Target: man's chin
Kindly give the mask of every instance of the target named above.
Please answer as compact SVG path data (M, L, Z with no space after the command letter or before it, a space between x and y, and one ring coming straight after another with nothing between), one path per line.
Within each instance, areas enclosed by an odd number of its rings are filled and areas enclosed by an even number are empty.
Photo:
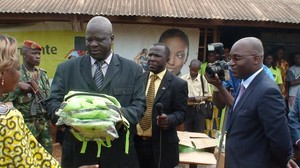
M240 78L237 76L239 76L237 72L232 72L232 76L236 78Z
M102 54L99 52L90 52L89 54L93 57L98 57Z
M171 73L174 73L174 69L168 69L170 68L166 69Z
M173 69L168 69L168 71L172 74L177 75L175 76L179 75L180 71L176 71Z
M95 54L97 55L93 54L90 54L91 57L97 60L103 60L103 58L104 60L103 55Z
M156 68L149 66L148 69L149 67L149 71L154 72L156 71Z

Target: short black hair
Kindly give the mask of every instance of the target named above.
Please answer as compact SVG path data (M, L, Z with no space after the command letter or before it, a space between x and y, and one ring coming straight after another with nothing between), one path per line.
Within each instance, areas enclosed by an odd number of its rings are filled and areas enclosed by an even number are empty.
M275 54L273 52L269 52L265 54L264 57L264 63L266 59L269 55L270 56L273 58L272 65L271 63L272 68L276 70L276 61L275 63L276 58Z
M163 46L165 49L166 55L168 59L170 56L170 50L168 46L164 43L162 43L158 42L160 43L155 43L154 42L153 47L156 46Z
M194 59L190 62L190 66L199 66L200 69L201 63L198 59Z
M291 54L291 59L293 60L290 60L294 62L296 57L296 56L300 55L300 52L294 52L292 53Z
M275 49L275 53L276 53L280 50L285 50L285 47L283 46L277 46Z

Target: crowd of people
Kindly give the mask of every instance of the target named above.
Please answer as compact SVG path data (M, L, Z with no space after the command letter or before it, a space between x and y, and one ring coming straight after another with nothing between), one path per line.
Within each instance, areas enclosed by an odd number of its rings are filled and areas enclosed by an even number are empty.
M71 168L76 167L87 168L91 167L114 168L126 167L135 168L175 168L179 163L179 140L177 134L178 125L184 124L184 131L197 132L204 132L206 116L204 109L207 101L212 101L220 110L226 106L229 110L225 120L226 138L226 144L225 167L232 168L248 167L267 168L297 167L296 149L300 149L300 89L300 53L293 54L293 63L289 64L283 60L284 48L279 48L273 53L264 54L263 44L258 38L252 37L243 38L234 43L225 60L228 62L230 79L221 80L217 73L213 76L206 75L205 67L219 59L214 52L209 53L208 63L204 64L194 58L189 65L189 73L182 75L180 70L187 60L189 51L189 40L185 33L177 29L169 29L164 32L157 42L137 55L135 61L129 60L113 52L114 33L111 22L107 18L100 16L95 16L87 23L85 35L88 55L70 59L58 65L50 88L49 80L46 71L38 67L40 63L41 46L36 42L28 40L24 41L21 51L23 62L20 66L17 50L17 41L12 37L0 35L0 151L0 167L60 167ZM60 163L51 155L52 145L50 134L50 123L55 124L58 120L56 113L62 105L64 98L71 91L81 91L105 94L115 97L121 105L120 114L129 122L130 134L121 125L118 129L119 138L113 140L109 146L101 148L101 157L97 157L98 142L90 141L85 145L85 152L81 152L82 144L66 124L60 129L64 131L64 140L62 144L62 158ZM128 144L124 139L129 139Z

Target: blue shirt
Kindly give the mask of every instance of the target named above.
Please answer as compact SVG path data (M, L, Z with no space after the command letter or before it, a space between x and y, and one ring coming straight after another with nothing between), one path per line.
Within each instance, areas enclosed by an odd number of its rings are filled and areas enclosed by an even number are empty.
M236 94L239 86L241 82L241 79L235 78L232 73L232 71L229 67L229 72L230 80L224 81L223 82L223 86L226 88L228 88L232 89L231 93L234 98ZM263 69L270 78L274 81L275 81L275 80L272 73L268 67L263 64Z

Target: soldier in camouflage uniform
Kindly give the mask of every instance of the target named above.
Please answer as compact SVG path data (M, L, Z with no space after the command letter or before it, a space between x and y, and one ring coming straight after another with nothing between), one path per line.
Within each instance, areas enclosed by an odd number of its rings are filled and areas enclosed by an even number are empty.
M47 114L43 107L43 99L49 96L50 92L50 87L48 77L46 71L42 69L37 67L40 63L41 46L35 42L26 40L23 45L21 51L23 58L23 63L20 67L20 80L19 84L17 88L14 92L9 93L6 101L12 101L14 105L23 115L26 124L29 129L41 145L50 153L52 153L52 144L50 131L50 127L48 119Z

